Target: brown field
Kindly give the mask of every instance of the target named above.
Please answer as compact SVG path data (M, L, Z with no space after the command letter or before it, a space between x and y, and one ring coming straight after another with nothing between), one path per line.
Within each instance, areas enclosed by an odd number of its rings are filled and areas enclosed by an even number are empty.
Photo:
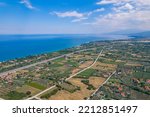
M70 93L66 91L62 90L56 93L57 94L52 96L48 99L53 100L82 100L86 97L90 96L93 91L89 91L87 88L86 90L87 86L88 85L86 85L82 83L81 84L81 79L76 79L78 78L74 79L71 79L69 80L72 84L80 87L82 89L79 91L77 91L73 93Z
M107 79L100 77L90 77L89 80L90 85L91 84L96 88L97 88Z
M18 73L16 74L25 74L29 72L28 70L21 70L16 72Z
M69 91L74 91L76 88L76 86L66 83L63 83L59 85L61 86L61 87L65 89L65 90L71 92Z
M85 55L85 58L88 60L88 59L91 59L92 57L95 57L95 56L89 56L89 55ZM97 56L96 56L97 57Z
M31 95L34 95L42 91L40 90L35 88L27 85L23 85L22 87L18 87L17 86L16 91L26 93L28 91L32 92L31 93Z
M131 63L127 63L124 65L128 66L137 67L141 67L142 65L141 64Z
M68 91L62 90L58 92L54 95L49 98L51 100L84 100L85 97L90 97L90 95L95 91L93 90L89 90L87 89L87 85L84 84L80 81L83 79L73 78L68 81L71 82L73 85L78 86L82 89L73 93L69 93ZM97 88L106 80L103 78L93 77L92 76L90 80L89 78L91 85L92 83L94 87Z
M126 62L121 60L119 60L114 61L119 63L122 62Z
M73 57L73 60L80 60L78 59L85 57L83 55L77 54L72 55L74 56L70 56Z
M80 69L73 69L72 72L72 74L74 74L80 71Z
M84 68L88 67L89 66L94 62L92 61L88 61L84 63L79 66L79 68L83 69Z
M67 71L65 70L69 67L67 66L60 66L62 67L58 67L57 70L60 71Z
M107 71L114 71L115 70L117 66L113 64L109 64L98 62L93 66L93 69Z

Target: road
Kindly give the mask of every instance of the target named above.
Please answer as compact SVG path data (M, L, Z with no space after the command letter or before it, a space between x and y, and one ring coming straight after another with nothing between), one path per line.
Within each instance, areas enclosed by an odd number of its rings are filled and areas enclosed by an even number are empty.
M36 98L37 100L37 97L50 90L56 87L56 85L53 86L37 94L36 95L29 98L26 100L30 100Z
M98 55L94 62L92 63L93 64L80 71L75 74L72 75L68 78L65 80L67 81L77 75L87 70L88 69L89 69L95 65L102 53L104 49L104 47ZM37 97L50 90L51 90L51 89L56 87L56 85L53 86L37 94L36 95L29 98L26 100L29 100Z
M95 48L91 48L89 49L85 49L77 51L67 54L66 54L56 57L49 59L45 60L35 63L25 66L21 67L11 70L4 72L0 73L0 77L4 75L7 75L9 73L13 73L17 71L25 69L36 66L40 64L46 63L50 61L56 60L57 59L62 58L66 56L69 56L77 52L81 52L94 49Z
M107 79L106 81L99 86L99 88L97 88L97 90L90 96L94 96L103 85L107 83L110 78L117 72L115 70ZM86 99L89 100L91 98Z
M68 80L81 73L87 70L88 69L89 69L94 66L96 62L97 62L103 51L103 48L101 51L93 63L93 64L84 69L73 75L66 79L67 80Z

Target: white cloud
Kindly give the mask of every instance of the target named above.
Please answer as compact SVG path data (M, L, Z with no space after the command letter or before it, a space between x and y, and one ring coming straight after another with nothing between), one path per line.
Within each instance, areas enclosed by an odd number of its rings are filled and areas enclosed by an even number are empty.
M134 7L129 3L127 3L123 6L119 7L120 10L126 10L127 9L128 10L132 10Z
M101 8L94 10L87 13L88 15L88 16L93 14L94 13L105 11L105 9L104 8Z
M106 10L103 8L99 8L101 9L97 9L92 12L101 12Z
M127 3L132 3L138 5L150 5L150 0L101 0L95 4L99 5L112 4L116 6L117 5L125 5Z
M100 0L100 1L95 4L101 5L108 4L114 4L119 2L123 0Z
M131 29L149 30L150 30L150 11L134 11L132 12L121 12L113 14L111 13L104 16L103 16L96 18L96 21L89 24L91 25L98 29L103 29L104 32L108 32L120 30Z
M150 0L137 0L137 2L139 2L141 4L146 5L150 5Z
M77 12L78 11L69 11L65 12L50 12L50 14L54 14L58 16L59 17L63 18L70 17L75 18L70 22L80 22L84 20L88 19L88 17L86 17L86 14Z
M70 22L80 22L89 18L85 17L82 17L82 18L75 19Z
M31 4L30 0L21 0L20 3L25 5L27 8L32 9L37 9Z
M91 22L87 22L86 24L93 26L98 30L99 29L103 29L103 31L111 32L111 31L127 29L133 29L146 30L150 30L150 0L101 0L95 4L100 5L110 4L114 5L112 7L113 11L109 12L109 14L106 14L102 16L97 17L95 21Z
M71 17L75 18L70 22L81 22L82 20L82 23L88 25L96 31L110 32L113 31L130 29L145 30L150 30L150 0L102 0L96 3L99 5L110 4L112 4L112 9L114 9L107 14L100 14L100 12L107 10L107 9L102 8L96 9L95 10L84 13L80 13L76 11L60 12L55 12L53 13L59 17L63 17L63 18L67 17ZM98 13L92 17L90 16L95 13ZM99 13L99 16L97 16L98 14Z
M76 18L71 21L72 22L78 22L88 19L90 15L94 14L95 13L105 11L105 9L103 8L98 8L100 9L96 9L92 11L85 13L80 13L76 11L69 11L63 12L59 12L53 11L55 12L50 12L49 14L58 16L59 17L63 18L67 17L71 17Z
M125 5L117 7L111 8L116 12L129 11L133 10L134 8L134 6L129 3L126 3Z
M84 17L84 14L80 13L79 13L76 11L69 11L65 12L52 12L59 17L65 18L66 17L71 17L80 18ZM50 14L51 14L51 13L50 12Z
M98 5L108 4L112 4L116 2L114 1L103 0L96 3Z

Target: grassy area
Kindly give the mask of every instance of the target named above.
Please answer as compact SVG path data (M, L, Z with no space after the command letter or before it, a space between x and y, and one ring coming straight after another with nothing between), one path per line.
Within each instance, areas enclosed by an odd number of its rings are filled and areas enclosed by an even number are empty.
M60 62L64 60L65 60L64 56L63 58L59 58L52 61L54 62Z
M54 68L55 67L60 67L64 65L62 64L61 64L56 63L52 64L49 66Z
M28 85L35 88L42 90L46 89L46 87L38 83L34 82L31 82L26 84Z
M150 77L150 73L146 72L142 72L138 71L139 72L134 72L133 75L135 78L140 78L149 79Z
M100 58L98 61L102 63L111 64L120 64L118 63L113 60L103 59L105 58Z
M124 61L120 60L116 61L118 60L115 58L110 58L112 59L108 58L102 58L102 57L98 59L99 62L107 64L120 65L124 65L126 63Z
M90 85L89 80L81 80L82 83L88 86L87 89L90 90L95 90L95 88L91 83Z
M77 62L69 60L69 61L66 62L74 67L78 67L79 65Z
M24 85L20 87L18 87L17 86L16 91L22 93L24 93L31 92L31 96L32 96L40 92L41 90L38 89L30 86L28 85Z
M18 100L22 99L27 96L25 93L20 93L16 91L12 91L8 93L7 92L6 99L11 100Z
M51 96L56 94L59 90L60 89L56 88L47 93L41 96L42 99L49 99Z
M81 88L73 85L69 82L70 83L66 82L64 83L59 85L60 89L66 90L67 91L71 93L73 93L77 90L81 90L79 89Z
M83 72L77 75L78 78L88 78L94 74L95 72L95 70L93 69L88 69Z

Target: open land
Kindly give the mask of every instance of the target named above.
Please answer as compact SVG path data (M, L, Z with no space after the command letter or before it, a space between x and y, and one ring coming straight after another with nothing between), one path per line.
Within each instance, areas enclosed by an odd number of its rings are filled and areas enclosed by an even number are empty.
M150 41L132 40L117 40L115 41L100 41L87 43L80 46L52 53L35 56L31 56L26 58L18 59L0 63L0 99L13 100L33 99L52 100L84 100L89 99L93 100L108 99L150 99Z

